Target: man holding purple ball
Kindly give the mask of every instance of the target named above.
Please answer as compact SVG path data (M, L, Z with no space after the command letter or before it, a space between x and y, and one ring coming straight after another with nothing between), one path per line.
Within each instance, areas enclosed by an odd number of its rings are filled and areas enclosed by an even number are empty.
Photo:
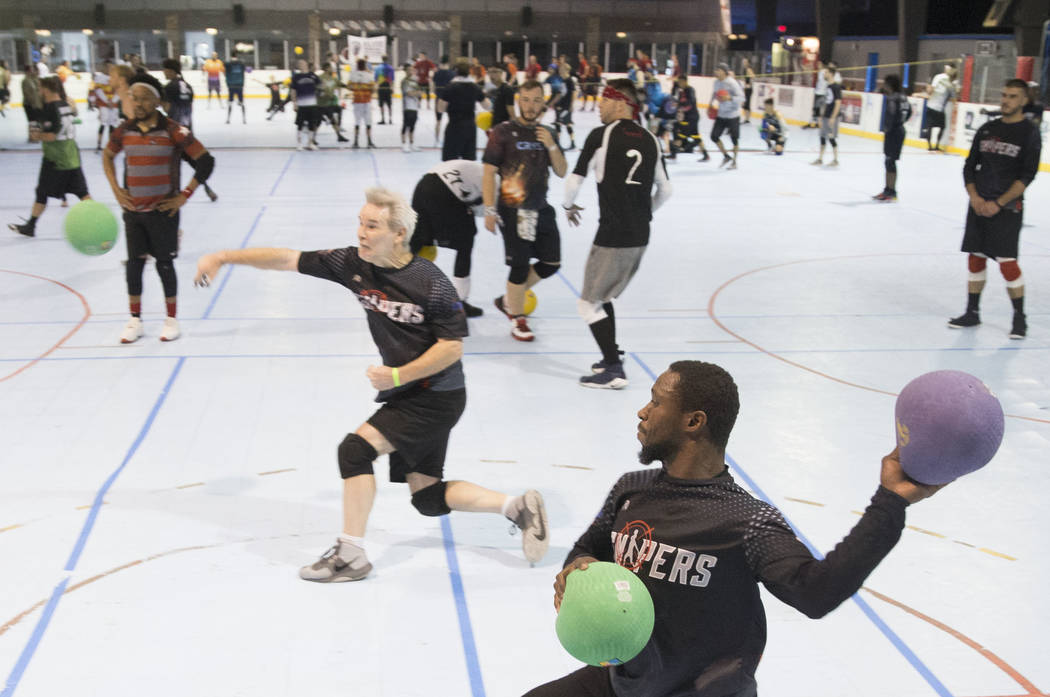
M818 559L795 535L777 508L752 496L735 482L726 465L726 445L740 406L737 388L731 376L718 365L696 361L674 362L653 384L650 401L638 413L641 463L662 462L660 469L628 472L615 484L597 518L576 542L555 582L555 607L560 607L568 575L596 561L614 562L635 572L651 594L656 620L650 641L638 655L618 666L588 666L527 692L526 697L662 697L690 694L699 697L753 697L758 694L755 673L766 642L766 623L758 582L784 602L813 618L823 617L853 595L897 542L904 527L906 506L929 497L942 487L916 483L903 472L896 449L881 460L880 485L854 529L823 559Z

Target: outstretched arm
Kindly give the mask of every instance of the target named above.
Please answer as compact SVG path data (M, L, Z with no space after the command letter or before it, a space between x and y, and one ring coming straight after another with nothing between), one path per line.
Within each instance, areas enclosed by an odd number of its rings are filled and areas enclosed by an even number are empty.
M215 279L222 266L226 264L248 265L259 269L293 271L298 270L298 264L301 251L283 248L250 248L248 249L224 250L204 255L198 262L198 270L194 280L194 284L201 287L207 287L211 281Z

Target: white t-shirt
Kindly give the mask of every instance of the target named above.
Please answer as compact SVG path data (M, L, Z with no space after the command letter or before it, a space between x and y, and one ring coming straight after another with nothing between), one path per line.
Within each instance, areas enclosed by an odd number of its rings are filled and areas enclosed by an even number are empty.
M946 73L940 73L931 80L931 88L932 92L927 102L927 108L940 111L945 111L946 103L955 95L955 85Z

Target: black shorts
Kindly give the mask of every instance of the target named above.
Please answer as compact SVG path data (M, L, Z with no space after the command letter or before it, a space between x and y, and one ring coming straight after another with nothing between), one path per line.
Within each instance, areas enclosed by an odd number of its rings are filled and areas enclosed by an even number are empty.
M173 215L160 211L139 212L135 211L123 211L128 259L143 257L148 254L160 261L172 260L178 256L179 211Z
M380 107L385 106L392 108L392 90L388 89L379 89L377 93L378 99L378 103Z
M904 128L900 128L885 132L883 150L886 159L895 161L899 159L900 157L905 138L905 132Z
M610 669L605 667L586 666L568 675L535 688L524 695L524 697L615 697L610 679Z
M728 132L730 139L735 146L739 140L740 117L728 118L717 117L714 122L711 133L711 140L718 141L724 132Z
M44 159L41 166L36 193L36 204L46 204L48 197L62 199L67 194L72 194L81 199L89 195L85 178L80 167L68 170L58 170L52 161Z
M424 246L436 245L441 247L468 252L472 250L475 236L477 231L474 216L469 206L454 195L437 174L427 173L421 178L413 193L411 204L419 216L410 244L411 249L416 252Z
M10 91L7 89L0 89L0 103L6 104L9 100L10 96Z
M964 252L983 255L990 258L1017 258L1018 254L1020 232L1022 227L1022 209L1015 204L991 217L978 216L969 206L962 248Z
M402 134L413 133L415 127L418 115L418 110L407 110L403 110L403 119Z
M427 475L441 479L450 432L464 411L466 402L466 388L447 391L437 391L419 388L392 397L366 421L396 448L389 458L391 482L406 482L405 474L412 472Z
M463 118L459 117L453 121L450 115L450 121L446 127L442 147L442 161L456 159L477 160L477 125L472 117Z
M926 129L935 128L939 128L943 129L945 127L946 119L945 112L936 110L931 108L927 108L926 113L926 121L925 125Z
M298 106L296 114L296 126L301 130L304 126L309 130L316 130L319 126L321 121L322 115L320 108L315 105Z
M239 86L228 86L228 101L232 102L234 100L235 96L242 105L244 101L244 89L243 84Z
M542 208L535 211L513 208L500 205L498 209L504 243L506 265L512 267L528 265L530 260L534 258L547 263L560 263L560 239L554 208L546 203ZM527 227L519 230L519 215L533 219Z

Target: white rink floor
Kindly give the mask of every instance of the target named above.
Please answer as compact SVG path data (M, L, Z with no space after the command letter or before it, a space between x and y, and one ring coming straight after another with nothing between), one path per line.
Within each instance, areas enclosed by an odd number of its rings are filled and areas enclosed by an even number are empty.
M622 392L589 391L573 384L597 355L574 301L596 220L594 179L584 188L585 226L563 229L563 273L539 285L534 344L515 343L490 303L505 281L501 245L482 229L475 249L473 301L485 308L464 348L470 403L452 438L446 473L512 492L539 487L548 501L554 544L544 562L530 569L502 518L481 515L417 516L402 485L381 484L368 538L375 574L360 584L321 586L299 581L296 571L328 547L341 521L335 445L375 407L363 370L377 359L361 311L343 289L313 279L236 267L206 291L189 285L197 257L208 250L244 246L323 248L352 243L363 188L378 182L407 193L434 162L432 111L421 112L420 153L401 153L394 126L376 126L377 151L336 150L332 131L322 129L320 152L295 152L291 111L265 123L263 99L249 101L249 125L224 125L225 110L197 105L197 136L215 152L217 204L198 194L183 210L180 311L184 337L169 345L157 341L163 310L159 281L147 266L144 302L147 336L134 346L116 343L126 314L121 248L102 257L80 257L61 239L61 209L52 201L33 239L0 234L0 677L3 697L317 695L514 697L577 666L555 640L551 583L565 555L621 472L636 468L635 411L645 404L653 376L677 358L705 359L724 365L739 383L743 407L728 450L737 480L778 506L813 547L826 552L847 533L877 485L879 458L893 447L893 394L918 373L944 368L968 370L988 382L1010 416L1002 449L991 465L909 510L909 529L860 594L822 621L811 621L767 595L770 640L758 675L763 694L781 697L1002 697L1050 691L1046 546L1050 388L1047 376L1050 312L1050 175L1040 174L1029 193L1020 263L1028 280L1029 339L1008 341L1010 310L1001 278L992 270L977 331L949 331L944 325L965 303L965 257L958 251L966 205L959 158L907 148L900 166L900 203L873 204L882 182L880 143L843 136L839 169L812 167L817 134L793 128L785 157L761 154L754 126L746 128L738 172L686 156L670 168L676 194L655 217L652 242L641 270L616 307L631 385ZM0 213L6 223L28 214L41 155L24 141L24 116L13 111L0 124ZM116 208L93 149L95 115L86 112L80 136L91 192ZM598 122L591 113L578 115L581 135Z

